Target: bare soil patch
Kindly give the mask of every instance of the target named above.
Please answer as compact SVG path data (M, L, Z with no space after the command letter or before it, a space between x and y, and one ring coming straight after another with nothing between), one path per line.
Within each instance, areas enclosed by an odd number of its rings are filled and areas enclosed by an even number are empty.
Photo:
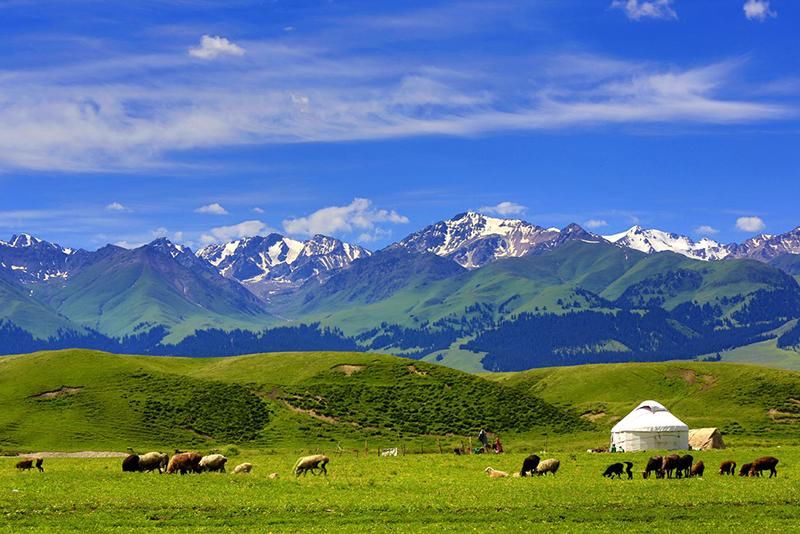
M356 373L363 371L368 366L362 365L358 365L342 364L334 367L333 370L340 372L346 375L346 376L350 376Z
M31 396L32 398L45 399L53 399L76 394L82 391L85 388L82 386L62 386L61 388L54 390L43 392L39 394Z

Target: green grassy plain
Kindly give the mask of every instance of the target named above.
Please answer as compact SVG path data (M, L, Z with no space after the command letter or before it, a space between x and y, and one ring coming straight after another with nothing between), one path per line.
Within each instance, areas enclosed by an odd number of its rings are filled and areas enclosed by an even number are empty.
M416 532L508 532L685 532L703 530L710 532L795 532L800 518L800 449L796 448L749 448L692 453L707 465L706 477L686 480L643 480L639 473L649 454L597 454L552 450L544 455L561 459L562 465L556 477L489 479L482 471L488 466L511 472L519 468L527 450L501 455L408 455L395 458L333 453L328 477L293 477L290 472L296 453L271 454L244 452L230 460L232 465L247 460L256 466L251 475L213 474L179 476L120 472L120 459L46 459L46 473L16 472L13 459L0 459L0 532L124 531L150 529L166 532L285 532ZM754 479L718 476L717 465L730 457L740 463L768 453L779 457L779 477ZM607 464L625 459L635 462L635 480L610 480L600 477ZM267 478L272 471L281 475L276 481Z

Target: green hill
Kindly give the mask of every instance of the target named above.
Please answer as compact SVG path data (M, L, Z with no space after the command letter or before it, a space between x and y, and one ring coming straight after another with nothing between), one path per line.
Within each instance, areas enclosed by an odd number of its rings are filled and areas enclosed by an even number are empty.
M280 353L216 359L120 356L86 350L66 350L0 358L0 450L99 449L205 447L239 444L262 448L315 444L362 443L366 440L413 439L418 436L474 435L483 427L505 432L547 431L560 433L592 427L574 414L557 409L525 391L444 367L394 357L360 353Z
M568 406L600 427L608 429L643 400L653 399L662 403L692 428L720 427L726 435L754 441L780 439L796 440L800 433L800 373L756 366L710 362L666 362L593 365L540 369L516 373L488 375L492 379L507 385L524 388L530 393L558 406Z

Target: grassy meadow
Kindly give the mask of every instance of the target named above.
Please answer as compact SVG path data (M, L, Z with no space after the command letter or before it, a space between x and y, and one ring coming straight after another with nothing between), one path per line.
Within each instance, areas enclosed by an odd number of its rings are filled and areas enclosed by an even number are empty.
M257 452L231 457L231 465L245 460L256 464L252 474L159 475L154 473L121 473L119 459L45 459L45 473L14 471L14 459L0 459L0 532L127 530L143 528L178 532L215 531L302 532L359 531L416 531L481 532L492 531L637 532L735 531L792 532L800 520L800 448L780 448L767 450L749 448L693 453L708 465L704 479L644 480L639 473L647 458L646 454L589 454L585 452L549 451L544 456L560 458L562 465L556 477L490 479L482 472L487 466L510 471L518 469L525 454L459 456L431 454L384 458L352 454L332 455L328 477L292 477L290 470L296 455L287 452L269 455ZM780 457L777 479L722 477L715 472L719 462L732 457L740 463L768 452ZM637 471L635 480L610 480L600 477L607 463L632 460ZM275 481L267 478L272 471L281 474Z

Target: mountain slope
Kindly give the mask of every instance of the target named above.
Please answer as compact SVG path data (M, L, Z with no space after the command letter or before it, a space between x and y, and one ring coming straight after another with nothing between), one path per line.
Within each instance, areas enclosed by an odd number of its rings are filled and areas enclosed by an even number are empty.
M653 229L645 229L637 225L622 233L603 236L607 241L649 254L668 251L680 254L697 260L720 260L730 255L731 251L727 247L708 238L704 238L697 242L688 237Z
M34 298L30 297L30 291L15 281L17 274L7 269L0 268L0 323L6 322L24 330L39 338L46 338L57 335L61 331L81 331L82 329Z
M79 265L87 253L82 250L69 249L34 237L29 234L25 233L13 236L8 242L0 241L0 268L7 268L14 274L16 280L25 283L45 282L52 279L66 278L73 267Z
M133 250L128 250L110 245L94 253L88 262L64 281L41 288L42 297L50 306L76 323L90 327L111 336L120 336L148 330L156 326L165 326L178 336L188 334L198 328L228 328L237 326L262 327L270 318L257 298L236 282L222 277L208 264L194 256L190 250L162 239Z

